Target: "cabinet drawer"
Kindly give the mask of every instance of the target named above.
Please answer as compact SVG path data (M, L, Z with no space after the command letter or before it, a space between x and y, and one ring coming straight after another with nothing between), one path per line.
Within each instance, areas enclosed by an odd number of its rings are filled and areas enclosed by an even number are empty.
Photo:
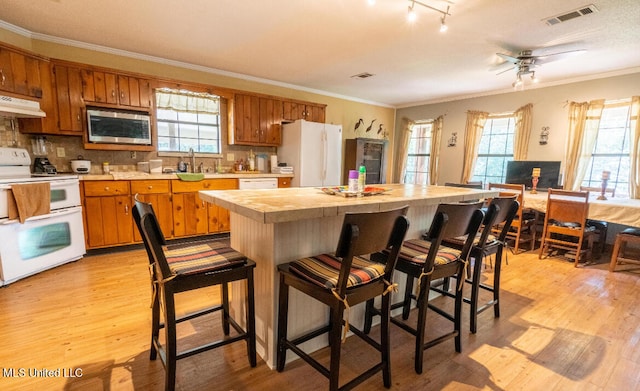
M131 194L151 194L170 193L170 184L169 180L136 180L131 182Z
M196 192L202 190L223 190L238 189L238 180L234 178L225 178L223 179L211 179L195 182L191 182L176 180L172 180L172 189L173 193Z
M278 177L278 187L281 188L287 188L291 186L291 178L287 177Z
M129 181L87 181L83 182L84 188L84 192L85 196L101 196L124 195L129 195Z

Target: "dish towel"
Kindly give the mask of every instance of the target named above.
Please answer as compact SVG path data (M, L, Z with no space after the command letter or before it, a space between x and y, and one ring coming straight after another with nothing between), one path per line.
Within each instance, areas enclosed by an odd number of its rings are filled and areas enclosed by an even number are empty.
M50 182L39 182L41 183L17 184L11 184L11 194L8 198L8 209L9 219L17 219L23 224L27 218L40 215L45 215L50 213Z

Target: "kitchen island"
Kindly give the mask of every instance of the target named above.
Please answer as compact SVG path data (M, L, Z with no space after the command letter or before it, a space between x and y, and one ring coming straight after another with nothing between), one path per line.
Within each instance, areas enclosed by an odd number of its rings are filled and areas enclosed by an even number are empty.
M348 212L376 212L409 205L408 217L410 222L407 238L417 238L429 227L438 204L496 196L496 191L449 187L391 184L382 186L388 190L383 194L361 197L344 197L340 195L329 195L317 188L298 188L251 190L222 190L200 191L200 196L203 200L229 210L231 215L231 246L256 262L255 283L257 350L270 368L275 368L276 345L278 275L276 266L306 256L335 250L344 214ZM289 325L289 335L294 336L323 324L328 320L328 312L322 304L292 289L289 301L291 314ZM349 320L355 325L362 325L364 305L352 307ZM319 337L301 346L309 352L326 346L326 338ZM405 275L398 273L394 278L402 287ZM242 296L243 292L239 286L233 288L234 297ZM236 300L231 311L245 311Z

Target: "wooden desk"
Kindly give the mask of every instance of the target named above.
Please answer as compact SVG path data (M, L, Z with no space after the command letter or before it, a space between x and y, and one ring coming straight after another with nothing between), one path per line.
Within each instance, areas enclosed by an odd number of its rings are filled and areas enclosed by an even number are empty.
M597 200L598 194L590 194L588 218L627 226L640 227L640 199L609 198L606 200ZM524 200L524 207L534 209L542 212L546 212L547 192L541 192L532 195L529 191L525 191Z
M408 214L410 226L407 238L417 238L429 227L438 204L443 203L497 196L495 191L437 186L394 185L383 185L392 190L384 195L347 198L337 195L328 195L315 188L290 188L255 190L234 190L200 191L200 197L206 201L228 209L231 215L231 246L256 262L255 283L257 351L271 368L275 367L278 277L276 265L319 253L335 251L345 212L360 212L388 210L406 205L410 206ZM323 324L328 320L328 312L323 305L307 296L291 290L289 302L291 313L301 313L306 316L292 316L289 325L289 335L294 336ZM352 308L350 312L350 322L361 327L364 313L364 304ZM313 351L326 345L326 338L317 338L306 343L303 347L306 351ZM404 275L398 272L394 278L399 284L404 285ZM236 301L231 311L244 311ZM241 295L240 287L233 287L232 295Z

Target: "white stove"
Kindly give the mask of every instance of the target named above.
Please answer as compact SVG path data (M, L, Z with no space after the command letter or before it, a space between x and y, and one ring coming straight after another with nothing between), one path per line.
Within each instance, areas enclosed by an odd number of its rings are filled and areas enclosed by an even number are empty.
M31 159L26 149L0 147L0 238L0 286L45 270L80 258L86 253L78 175L31 175ZM9 219L9 201L15 197L12 188L22 184L49 182L50 191L49 204L50 213L46 214L29 215L22 224L18 219ZM48 202L42 199L36 200L26 195L22 202Z

